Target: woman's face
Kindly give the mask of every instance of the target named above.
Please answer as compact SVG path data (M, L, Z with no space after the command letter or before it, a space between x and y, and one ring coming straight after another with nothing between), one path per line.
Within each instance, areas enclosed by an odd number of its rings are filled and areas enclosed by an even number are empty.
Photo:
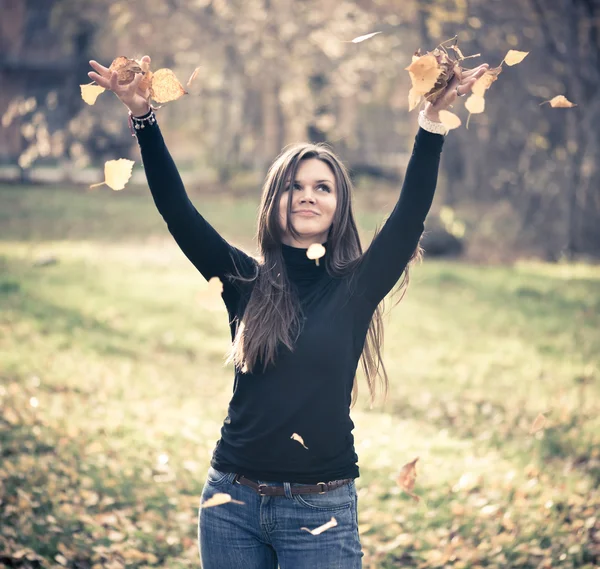
M279 222L283 233L282 242L293 247L307 248L314 243L323 243L327 241L329 230L332 224L337 203L335 177L329 166L324 161L314 158L301 161L297 168L296 179L293 183L288 183L287 190L282 193L279 205ZM287 208L289 199L292 199L291 210L291 224L298 234L297 238L292 236L286 229Z

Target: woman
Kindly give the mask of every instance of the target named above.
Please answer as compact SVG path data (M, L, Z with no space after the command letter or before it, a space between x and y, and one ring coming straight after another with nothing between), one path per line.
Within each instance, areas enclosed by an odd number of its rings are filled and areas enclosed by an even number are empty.
M217 276L223 283L222 296L229 314L232 342L229 359L236 367L233 394L202 492L202 503L216 493L226 493L239 502L199 510L199 546L203 569L354 569L362 566L362 553L359 537L355 480L359 475L349 412L356 398L355 374L361 355L371 394L381 365L381 302L403 275L402 284L406 284L408 263L415 255L434 193L445 131L437 113L471 90L474 81L486 71L487 63L453 80L435 106L428 103L419 116L420 127L397 206L367 251L363 255L352 211L350 178L340 160L323 145L299 144L287 148L270 167L263 189L258 224L258 244L262 258L259 262L226 242L192 206L145 96L137 91L141 73L128 85L118 85L116 74L92 60L90 78L115 93L128 108L140 147L150 190L157 206L179 246L207 280ZM318 264L306 256L308 247L323 243L326 252ZM338 524L316 536L300 528L314 529L333 519Z

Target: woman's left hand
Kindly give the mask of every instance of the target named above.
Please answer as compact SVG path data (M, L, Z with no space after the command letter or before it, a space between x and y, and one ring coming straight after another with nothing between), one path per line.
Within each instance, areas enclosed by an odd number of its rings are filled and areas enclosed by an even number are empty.
M455 101L459 95L462 96L471 92L473 85L489 68L489 64L485 63L473 69L463 72L462 74L456 73L446 88L442 96L433 104L427 102L424 109L424 113L426 117L435 122L439 122L439 112L442 110L447 110Z

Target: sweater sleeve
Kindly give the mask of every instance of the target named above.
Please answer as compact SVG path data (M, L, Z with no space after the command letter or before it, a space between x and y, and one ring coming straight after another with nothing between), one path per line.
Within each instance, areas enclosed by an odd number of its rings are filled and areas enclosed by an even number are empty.
M136 131L137 138L149 187L156 206L165 221L170 232L183 252L206 279L217 277L227 286L227 274L240 272L243 276L253 275L256 262L248 255L230 244L207 222L190 201L177 168L167 148L157 123L150 125L146 124L144 128Z
M430 209L436 188L440 158L445 136L431 133L419 127L399 198L390 216L365 253L358 268L357 281L357 293L365 296L369 303L375 306L388 294L400 278L417 246L423 231L425 219Z

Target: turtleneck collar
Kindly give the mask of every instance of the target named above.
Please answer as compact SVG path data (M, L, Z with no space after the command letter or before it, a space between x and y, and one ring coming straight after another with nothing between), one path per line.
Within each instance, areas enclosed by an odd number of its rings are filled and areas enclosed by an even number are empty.
M311 280L322 275L325 271L325 261L327 253L319 261L319 266L317 266L316 261L310 259L306 256L307 248L292 247L283 243L281 244L282 254L286 267L289 278L293 281L304 280ZM324 243L325 248L328 246Z

